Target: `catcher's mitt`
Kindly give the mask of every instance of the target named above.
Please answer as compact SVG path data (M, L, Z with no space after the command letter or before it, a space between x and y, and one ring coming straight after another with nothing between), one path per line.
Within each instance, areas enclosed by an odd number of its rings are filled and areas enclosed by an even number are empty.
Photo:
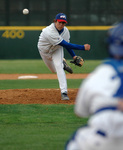
M72 63L80 67L82 66L84 62L83 58L82 58L79 56L78 56L72 61L69 62Z

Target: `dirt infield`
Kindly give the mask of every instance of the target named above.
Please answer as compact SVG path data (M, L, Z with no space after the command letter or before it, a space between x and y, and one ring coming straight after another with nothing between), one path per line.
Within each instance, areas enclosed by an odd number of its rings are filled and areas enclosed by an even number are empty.
M78 91L78 89L68 89L68 95L70 99L71 100L63 101L65 100L61 100L61 94L59 89L11 89L7 90L0 90L0 104L74 104L76 95ZM23 76L28 76L24 74L0 74L0 80L13 79L18 79L18 77ZM57 78L56 74L31 74L31 76L37 76L37 79L55 79ZM66 74L67 79L82 79L87 77L87 74Z
M55 74L0 74L0 80L13 79L18 79L18 77L23 76L37 76L38 79L57 79L57 75ZM87 74L66 74L66 78L69 79L82 79L87 77L89 75Z

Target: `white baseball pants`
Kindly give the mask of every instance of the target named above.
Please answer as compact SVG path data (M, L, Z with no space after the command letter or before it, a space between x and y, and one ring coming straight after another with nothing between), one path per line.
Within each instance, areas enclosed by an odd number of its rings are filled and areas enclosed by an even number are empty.
M58 79L60 88L61 89L61 93L67 92L67 84L66 75L63 68L64 67L63 64L63 56L64 58L63 48L60 48L58 49L51 54L48 53L48 54L43 53L39 50L40 55L42 58L44 62L47 66L49 69L50 70L54 73L56 72L57 74Z

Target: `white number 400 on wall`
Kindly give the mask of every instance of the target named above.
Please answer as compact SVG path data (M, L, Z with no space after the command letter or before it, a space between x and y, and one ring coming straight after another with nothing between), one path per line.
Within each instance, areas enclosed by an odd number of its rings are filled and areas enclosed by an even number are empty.
M7 38L16 39L14 38L19 38L20 39L24 38L25 34L24 31L20 30L6 30L2 35L2 37Z

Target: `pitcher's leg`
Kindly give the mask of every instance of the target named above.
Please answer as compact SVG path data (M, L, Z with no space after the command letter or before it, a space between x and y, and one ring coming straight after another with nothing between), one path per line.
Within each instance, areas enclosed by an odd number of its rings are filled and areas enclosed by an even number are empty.
M56 71L53 60L52 61L52 56L51 58L40 53L40 55L44 62L51 72L55 73Z
M59 83L60 89L61 89L61 93L67 93L67 84L66 75L63 68L63 49L61 49L63 48L59 49L53 53L52 57L54 64L56 70Z

